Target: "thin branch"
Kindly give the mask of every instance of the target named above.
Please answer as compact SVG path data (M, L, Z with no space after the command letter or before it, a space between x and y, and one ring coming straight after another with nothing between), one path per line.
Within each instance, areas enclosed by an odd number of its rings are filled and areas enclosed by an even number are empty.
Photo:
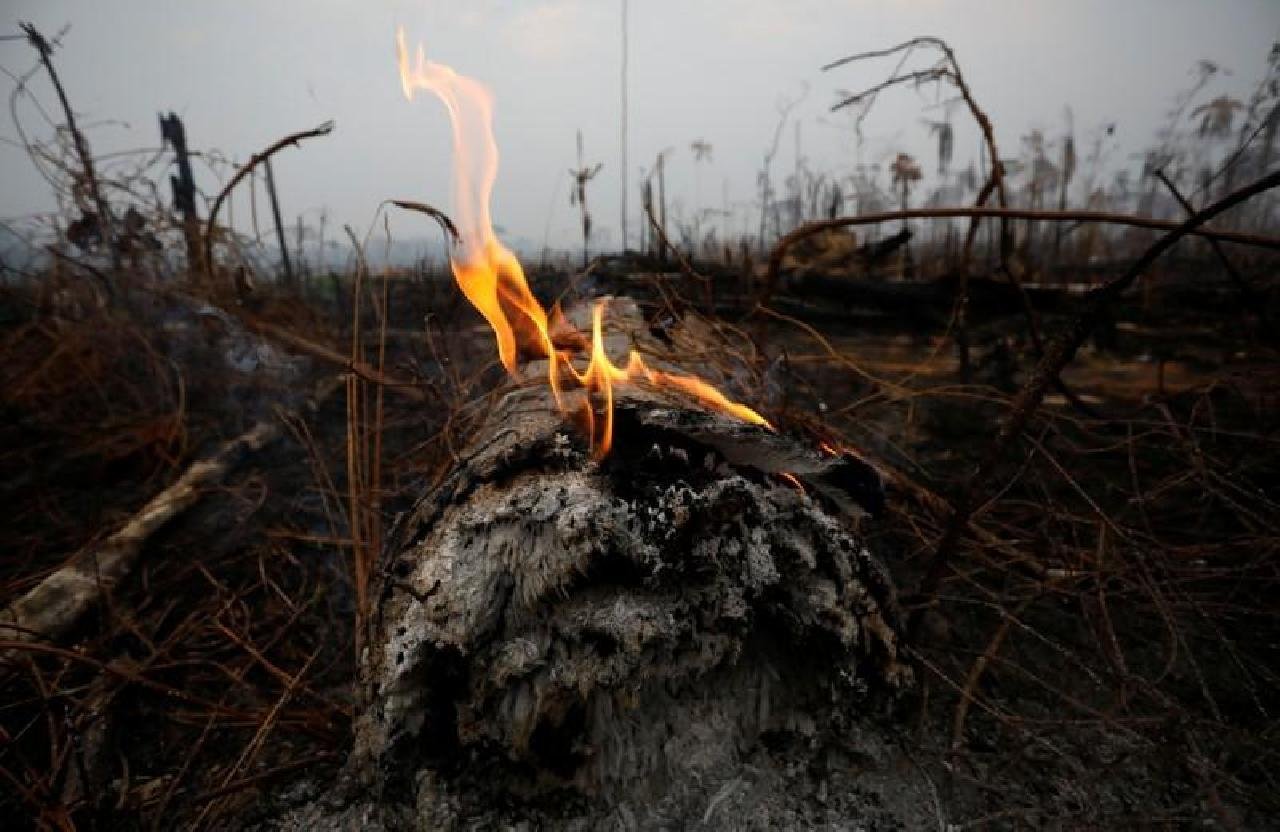
M860 53L836 60L820 68L825 71L853 62L881 57L886 57L899 52L926 45L942 48L946 45L941 39L934 36L921 36L886 49L869 51Z
M328 135L334 129L335 123L331 119L312 129L291 134L278 140L261 152L255 155L243 166L235 174L219 193L212 206L206 224L204 239L204 269L208 274L212 275L212 241L218 212L231 191L247 175L255 168L283 148L291 145L296 147L301 140Z
M399 208L427 215L439 225L446 236L446 240L455 246L459 244L460 236L457 227L448 215L436 208L420 201L396 199L386 201Z
M202 489L221 480L246 453L256 452L276 439L281 431L273 422L260 422L244 434L226 443L212 456L194 463L175 482L152 498L134 517L101 544L83 550L0 613L0 629L11 631L14 639L26 642L55 639L70 630L95 604L100 602L128 576L147 539L170 520L190 507L199 499ZM0 651L0 658L8 657L10 650Z
M935 67L930 69L914 71L903 75L896 75L883 82L854 95L845 98L830 107L830 111L834 112L849 106L854 105L891 87L911 82L921 84L944 79L955 81L955 75L948 69L941 67Z
M641 206L650 226L651 230L657 235L662 245L674 253L679 267L685 275L701 282L706 286L710 283L709 278L696 271L680 250L670 242L664 230L653 214L651 205L646 203Z
M352 362L351 358L330 347L305 338L281 326L240 313L238 317L250 331L279 342L287 346L343 369L366 381L388 388L402 397L414 401L425 401L426 396L414 381L390 377L365 362Z
M1211 238L1208 242L1231 280L1241 293L1245 300L1252 307L1259 310L1264 308L1257 294L1231 262L1219 241ZM1183 208L1188 216L1194 215L1195 211L1194 206L1179 190L1162 169L1156 171L1157 178L1161 181Z

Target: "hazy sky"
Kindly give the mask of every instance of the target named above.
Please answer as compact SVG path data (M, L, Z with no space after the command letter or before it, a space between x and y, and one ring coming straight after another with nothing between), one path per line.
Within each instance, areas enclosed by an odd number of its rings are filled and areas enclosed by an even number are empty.
M399 197L449 204L450 147L446 111L427 95L408 103L402 96L395 63L394 30L400 23L429 56L487 83L496 96L496 134L503 159L494 198L494 217L510 237L568 243L577 231L566 170L575 162L575 130L582 129L588 161L605 164L588 192L599 229L616 236L620 207L619 96L621 0L279 0L199 2L160 0L4 0L0 18L5 34L30 20L49 35L70 24L56 59L71 99L86 123L96 153L158 145L157 110L176 110L185 120L192 148L215 149L239 161L285 133L336 119L336 133L280 155L275 164L285 214L314 224L325 207L333 234L344 221L365 229L381 199ZM893 62L851 65L823 74L819 66L849 53L888 46L916 35L935 34L951 42L977 98L995 122L1003 156L1017 156L1020 138L1033 126L1058 135L1070 106L1080 143L1103 122L1118 121L1113 167L1149 142L1198 58L1211 58L1233 71L1207 91L1247 98L1259 78L1267 50L1280 36L1280 0L630 0L630 179L633 184L662 148L677 148L668 166L670 199L710 207L752 200L762 155L774 132L779 97L809 92L798 110L803 152L815 170L848 170L857 153L847 119L825 113L839 89L859 90L884 78ZM934 157L921 118L938 118L934 90L906 88L883 95L865 125L862 161L881 161L898 148L912 149L931 170ZM11 218L49 209L53 202L21 150L0 144L0 217ZM24 42L0 42L0 67L25 72L34 60ZM977 136L957 112L956 166L977 156ZM795 164L795 133L788 127L774 169L784 174ZM17 103L26 129L44 137L50 131L30 103ZM419 217L394 216L393 232L405 236L425 234ZM689 143L699 138L713 145L712 161L695 169ZM198 168L198 186L214 193L219 185L207 168ZM52 108L52 94L41 78L32 86ZM6 114L0 136L16 136ZM238 226L249 213L237 204Z

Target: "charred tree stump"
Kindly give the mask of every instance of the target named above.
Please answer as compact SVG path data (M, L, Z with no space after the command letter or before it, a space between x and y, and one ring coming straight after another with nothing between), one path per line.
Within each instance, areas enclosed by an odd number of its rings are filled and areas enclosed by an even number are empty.
M558 413L535 367L528 382L506 391L451 474L399 522L382 564L382 585L363 663L365 691L349 773L355 803L295 815L293 828L506 828L521 821L540 828L752 827L740 813L764 808L765 824L804 825L804 805L815 792L793 787L819 749L849 743L849 732L889 704L911 676L900 660L893 588L855 529L819 504L818 493L855 494L850 460L821 455L777 434L705 410L675 393L634 388L617 389L614 450L595 461L581 436ZM802 493L782 470L814 486Z
M174 151L178 174L169 176L174 204L182 217L182 225L187 254L188 271L193 275L202 269L200 262L200 236L199 217L195 200L196 191L184 126L180 118L171 111L167 116L160 114L159 119L162 141L170 145Z

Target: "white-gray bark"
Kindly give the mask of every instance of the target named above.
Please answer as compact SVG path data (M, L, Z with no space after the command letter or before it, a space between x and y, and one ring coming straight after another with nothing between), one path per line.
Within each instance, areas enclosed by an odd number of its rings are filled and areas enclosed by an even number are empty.
M809 765L832 754L878 754L882 740L855 740L911 678L900 660L892 586L853 528L778 473L784 469L815 483L845 464L770 432L707 411L678 395L632 388L619 394L613 454L597 463L539 384L513 388L502 398L451 475L399 523L386 557L363 669L365 692L344 791L290 815L283 827L423 829L524 828L746 828L753 812L765 826L808 826L816 798ZM821 798L848 821L885 811L851 791L829 796Z

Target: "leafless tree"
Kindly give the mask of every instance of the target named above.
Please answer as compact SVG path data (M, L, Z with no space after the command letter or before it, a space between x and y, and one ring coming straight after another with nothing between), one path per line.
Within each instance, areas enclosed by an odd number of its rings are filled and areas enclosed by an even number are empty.
M569 171L574 181L574 186L570 194L570 204L578 206L580 210L583 238L583 266L587 265L589 254L589 247L592 225L592 219L587 205L586 186L602 169L602 162L591 165L584 163L583 138L580 129L577 133L577 168Z

